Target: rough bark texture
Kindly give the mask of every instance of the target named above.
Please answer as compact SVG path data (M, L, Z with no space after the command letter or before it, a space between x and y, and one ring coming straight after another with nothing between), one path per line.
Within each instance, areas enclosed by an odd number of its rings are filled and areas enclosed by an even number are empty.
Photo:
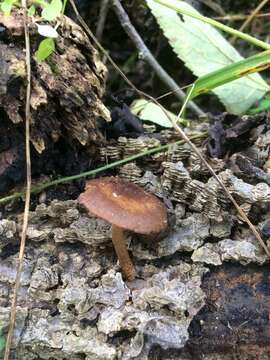
M167 205L170 226L167 234L160 238L152 238L131 234L127 237L130 241L129 249L136 269L136 279L130 283L123 281L111 241L111 227L105 221L89 216L73 200L65 201L56 200L38 205L30 215L25 263L18 303L18 313L13 348L13 358L17 360L46 359L66 359L70 360L93 359L190 359L229 360L236 354L242 359L267 359L269 348L269 311L270 307L268 259L248 228L237 215L216 181L186 145L177 145L163 153L146 157L141 161L125 165L118 170L120 176L135 183L164 200ZM269 237L269 222L270 188L267 183L270 136L270 132L262 114L263 127L249 129L246 135L250 140L243 151L234 153L227 162L221 159L209 159L238 202L258 226L265 238ZM3 334L7 330L10 301L15 275L15 268L21 223L21 216L13 216L0 220L0 275L0 317ZM101 149L100 157L117 159L157 145L159 141L148 134L134 139L120 137L115 143ZM237 166L237 159L242 156L252 161L253 171L246 172ZM159 133L160 139L170 139L176 134L167 130ZM239 119L235 119L236 123L232 125L231 130L238 128Z
M159 265L136 262L137 280L129 283L124 283L115 257L110 238L110 224L90 217L78 209L77 202L71 201L61 202L55 201L49 206L41 205L31 215L22 282L18 300L18 312L14 342L13 359L27 360L40 358L45 359L130 359L138 356L146 358L154 343L165 349L172 347L178 349L183 347L188 338L188 327L193 317L204 304L204 295L200 287L202 274L207 270L201 265L190 265L177 258L171 265L166 261ZM7 238L10 247L3 246L0 268L0 312L1 326L4 331L8 324L11 289L15 276L14 263L17 247L13 247L18 241L18 229L14 221L2 221L2 238Z
M217 357L217 352L230 353L233 348L236 356L240 359L267 359L269 355L270 331L269 313L270 311L270 275L268 266L261 267L251 266L247 268L231 264L227 264L207 275L203 285L203 289L207 296L207 304L194 320L191 326L191 337L188 345L193 353L200 353L202 358L206 354L211 354ZM200 341L203 337L204 341Z
M96 155L96 145L104 140L99 128L102 122L110 120L110 114L102 102L106 73L106 69L98 57L97 52L79 26L66 17L58 29L60 35L56 41L56 50L47 61L37 63L34 53L41 39L37 34L37 27L32 23L31 33L32 61L31 132L32 153L33 161L33 173L52 173L56 168L59 173L69 173L78 172L83 168L89 168ZM0 150L0 191L5 191L24 177L24 120L25 84L26 74L25 65L23 17L21 11L14 11L11 16L6 17L0 12ZM77 157L80 156L80 165L75 166Z

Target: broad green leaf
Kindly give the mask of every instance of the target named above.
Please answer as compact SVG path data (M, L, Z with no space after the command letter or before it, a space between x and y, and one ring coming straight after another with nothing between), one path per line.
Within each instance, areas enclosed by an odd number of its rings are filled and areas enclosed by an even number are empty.
M13 6L17 1L18 0L4 0L4 1L0 3L0 8L3 13L7 16L9 16Z
M35 15L35 13L36 9L34 5L31 5L27 12L27 15L30 17Z
M162 127L168 128L172 128L172 124L168 118L168 115L171 119L176 122L179 121L176 115L171 112L167 110L166 109L166 113L159 106L154 103L153 102L142 99L138 99L133 101L130 107L131 112L135 115L141 117L139 118L143 120L152 122ZM182 124L186 125L188 123L184 120L181 120Z
M46 38L40 42L38 49L35 54L37 58L38 61L43 61L52 54L55 49L55 44L53 39L51 38Z
M61 0L52 0L51 3L46 6L42 11L42 16L45 20L50 21L52 21L56 19L61 13L63 5Z
M204 22L205 23L212 25L214 27L234 36L242 39L247 42L266 50L270 50L270 44L269 44L254 37L248 34L235 29L220 22L205 16L204 16L197 12L192 11L187 10L182 7L177 6L176 1L166 0L153 0L156 2L160 4L170 8L178 12L179 13L184 14Z
M201 77L239 61L244 59L225 38L212 26L201 21L185 15L180 15L174 10L158 3L154 0L146 0L148 5L158 22L173 49L177 55L196 76ZM242 77L234 81L218 87L219 88L212 87L213 91L219 98L229 112L240 114L246 112L252 105L263 97L263 95L270 90L269 86L258 73ZM171 5L178 9L184 9L196 14L199 14L196 10L184 1L176 0L165 0Z

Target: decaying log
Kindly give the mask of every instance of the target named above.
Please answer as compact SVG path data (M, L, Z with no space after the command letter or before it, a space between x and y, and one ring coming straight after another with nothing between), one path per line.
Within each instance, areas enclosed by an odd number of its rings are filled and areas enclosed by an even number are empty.
M190 339L187 346L194 358L204 359L209 357L210 359L225 360L231 358L233 352L237 359L266 359L269 357L270 329L269 314L270 310L270 284L269 277L270 275L268 266L261 267L253 266L247 268L242 266L228 264L207 274L202 287L207 297L207 304L196 317L192 323L190 329Z
M75 200L61 201L57 199L40 204L30 212L28 234L12 350L12 360L61 359L72 360L189 359L228 360L236 353L243 359L267 359L269 351L269 282L268 259L249 229L235 211L214 178L187 145L175 145L165 152L149 156L114 170L122 177L139 185L162 199L168 208L169 230L162 238L128 234L131 252L138 276L134 282L124 283L112 246L110 225L105 221L86 215ZM113 136L111 141L104 141L99 125L111 117L101 101L104 89L105 69L91 44L77 25L66 18L60 29L55 53L45 63L37 63L33 57L33 90L31 100L32 119L31 136L34 173L50 173L57 167L58 171L71 173L90 166L92 158L101 162L117 160L175 139L176 135L173 130L157 131L153 125L147 127L134 138ZM0 16L0 117L0 192L5 190L22 179L24 166L24 129L23 118L25 89L22 14L16 10L11 17ZM245 128L244 136L249 139L244 149L233 149L229 159L208 158L240 205L258 226L266 242L269 238L270 187L269 182L270 130L264 114L259 118L260 132L255 120ZM22 220L21 214L8 214L0 218L0 338L7 332ZM31 29L33 52L38 40L35 29ZM205 156L209 155L202 140L197 141ZM220 147L220 136L215 136L215 146ZM234 124L233 143L239 127ZM230 146L231 137L227 137L226 146Z
M42 359L116 359L209 359L228 360L232 353L251 354L249 359L256 359L256 349L260 348L262 359L268 351L269 333L269 282L268 259L248 228L237 215L212 177L206 178L204 182L193 179L192 175L205 173L204 167L196 162L185 144L173 148L157 157L147 157L142 161L125 165L119 169L119 174L127 180L132 181L163 199L168 207L170 229L163 238L150 238L128 233L131 252L138 276L134 282L127 283L123 281L111 243L111 227L107 222L87 215L74 200L62 201L56 200L38 205L30 214L24 269L18 303L18 313L12 354L15 360ZM0 316L3 333L7 329L12 287L15 277L14 265L17 252L22 219L19 215L0 221ZM218 166L222 178L241 204L248 211L255 207L259 208L257 220L260 229L264 229L266 234L269 226L269 186L265 184L248 184L244 176L239 180L223 163ZM111 155L120 158L127 152L136 152L136 147L145 148L153 146L153 139L145 135L136 139L121 138L101 150L101 156ZM269 133L265 132L257 138L256 144L267 144ZM206 205L208 201L215 204L216 218Z
M204 294L200 287L202 275L207 271L201 264L190 265L178 259L171 266L165 260L162 266L136 262L136 269L139 275L137 280L129 284L124 283L112 249L109 224L89 216L80 209L75 201L54 201L50 206L40 205L35 212L30 212L31 219L28 231L28 242L18 302L18 312L13 347L13 359L28 360L37 357L44 359L54 358L59 359L130 359L139 356L146 358L153 345L160 345L163 349L172 348L181 349L188 338L188 327L193 317L204 304ZM11 288L15 278L14 261L18 239L19 223L2 221L2 237L8 237L10 250L5 250L6 240L3 246L0 267L0 315L2 331L6 329L8 323Z
M104 141L102 134L99 129L102 122L110 120L110 114L102 101L107 70L99 58L96 50L80 27L65 16L58 30L59 36L56 41L56 49L46 62L37 62L34 54L41 39L38 35L36 25L32 23L31 27L32 69L31 120L31 135L33 166L33 173L51 173L57 169L59 173L71 173L78 172L83 168L88 168L95 157L97 145ZM5 16L0 12L0 150L0 192L6 190L23 178L24 174L24 117L25 85L26 75L25 64L23 16L21 10L13 11L11 16Z

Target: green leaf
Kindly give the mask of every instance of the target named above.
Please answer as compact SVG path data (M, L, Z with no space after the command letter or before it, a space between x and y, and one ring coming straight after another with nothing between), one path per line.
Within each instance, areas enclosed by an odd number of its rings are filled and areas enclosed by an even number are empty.
M168 128L172 128L172 124L166 115L166 114L175 122L179 121L179 120L176 115L171 112L167 110L162 110L159 106L154 103L153 102L142 99L138 99L133 101L130 107L131 112L135 115L138 116L143 120L152 122L162 127ZM181 120L180 121L184 126L188 123L184 120L179 119Z
M270 67L270 49L259 54L250 57L222 68L222 69L213 72L201 77L195 81L191 96L193 98L201 94L205 93L222 85L253 73L261 71L266 69ZM251 90L247 87L245 91L247 93ZM235 97L235 102L238 103L239 99Z
M46 38L40 42L38 49L35 54L37 58L38 61L43 61L52 54L55 49L55 44L53 39L51 38Z
M62 14L64 14L66 8L67 2L69 0L64 0L63 6L62 9Z
M222 76L222 68L244 59L223 36L212 26L199 20L185 15L179 16L176 11L172 9L160 4L153 0L147 0L147 3L158 22L173 49L177 55L196 76L201 77L218 70L221 70L218 76ZM236 114L240 114L245 112L256 102L261 99L270 88L268 84L263 80L259 74L254 74L243 77L243 76L237 80L218 87L214 86L207 90L212 90L217 95L228 111ZM167 0L162 2L167 2L179 12L183 9L198 16L200 15L196 10L184 1L176 0ZM234 80L232 79L225 82Z
M262 99L259 102L256 107L251 108L248 112L248 114L253 115L254 115L263 111L269 110L270 108L270 94L266 94L266 96Z
M29 17L36 15L35 14L36 9L34 5L33 5L28 9L27 13Z
M249 42L254 45L266 50L270 50L270 45L266 42L260 40L246 33L237 30L231 27L227 26L222 23L202 15L198 12L194 12L194 9L192 8L193 11L189 11L188 9L184 9L183 7L179 7L179 0L153 0L156 2L160 4L170 8L180 13L194 18L204 22L213 26L216 28L228 33L234 36L242 39L245 41Z
M17 1L18 0L4 0L4 1L0 3L0 8L2 12L3 12L5 16L9 16L13 6Z
M46 6L42 11L42 16L45 20L49 21L53 21L54 20L59 16L61 15L61 13L63 5L61 0L52 0L51 3Z

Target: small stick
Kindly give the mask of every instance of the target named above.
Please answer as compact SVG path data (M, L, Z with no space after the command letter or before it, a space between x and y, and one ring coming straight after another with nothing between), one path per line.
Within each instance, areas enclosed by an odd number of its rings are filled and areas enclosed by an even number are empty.
M25 116L25 136L26 158L26 192L24 212L23 219L23 225L22 229L18 264L17 266L15 282L12 301L10 313L10 321L5 350L4 356L4 360L8 360L10 352L16 317L17 296L20 285L20 279L23 267L23 262L24 254L27 232L29 213L30 202L31 188L31 165L30 142L30 115L31 117L30 108L31 84L31 64L30 41L28 28L27 13L27 5L26 0L21 0L21 4L24 12L23 15L24 23L25 43L26 53L25 57L27 72L27 88L26 93Z
M183 101L186 97L186 94L180 88L177 84L169 75L159 64L145 44L141 37L136 30L132 24L127 14L121 4L119 0L113 0L112 5L115 12L123 28L132 41L136 47L139 53L140 58L144 59L152 68L160 79L170 88L177 97L179 99ZM190 101L187 106L192 111L199 116L207 116L193 101Z
M102 37L106 20L109 8L109 0L102 0L100 7L99 18L97 26L96 35L97 38L100 42L102 39Z
M216 20L231 21L235 21L244 20L250 17L250 13L249 15L229 15L216 17L212 18ZM267 13L263 13L255 15L254 18L260 18L269 17L270 15L270 14L268 11Z
M243 32L244 30L250 23L262 8L266 5L269 0L262 0L259 4L254 10L248 17L241 26L239 30ZM231 40L231 44L234 44L236 39L236 37L233 37Z

